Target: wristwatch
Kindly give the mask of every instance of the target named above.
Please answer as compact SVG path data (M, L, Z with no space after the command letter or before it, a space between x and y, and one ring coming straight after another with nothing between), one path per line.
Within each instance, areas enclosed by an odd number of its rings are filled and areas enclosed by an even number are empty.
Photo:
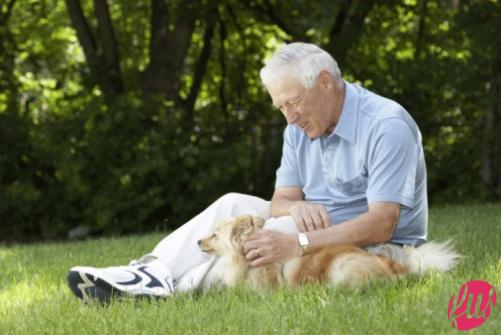
M302 248L302 255L305 255L308 248L310 244L309 240L306 234L304 233L298 233L298 240L299 244Z

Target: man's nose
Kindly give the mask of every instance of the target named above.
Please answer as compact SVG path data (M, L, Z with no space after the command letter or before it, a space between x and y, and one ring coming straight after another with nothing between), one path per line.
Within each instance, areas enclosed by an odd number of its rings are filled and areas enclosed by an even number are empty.
M286 119L288 124L292 124L296 123L299 119L299 113L296 111L289 108L289 109L285 111L285 113Z

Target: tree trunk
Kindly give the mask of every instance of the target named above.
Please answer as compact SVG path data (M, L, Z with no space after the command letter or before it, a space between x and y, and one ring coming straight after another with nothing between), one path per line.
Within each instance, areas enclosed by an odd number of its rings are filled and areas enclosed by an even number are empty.
M3 1L0 7L0 26L2 26L6 25L7 22L11 15L14 4L15 4L15 0L11 0L4 4Z
M194 111L194 107L202 82L204 76L206 71L212 48L212 39L214 34L215 24L217 14L218 14L216 10L209 11L205 30L203 38L203 47L201 52L194 72L193 79L193 83L190 89L190 92L184 103L185 108L186 112L186 120L189 125L193 120Z
M491 200L499 200L501 197L501 53L499 53L493 58L491 71L490 90L491 88L490 101L486 113L484 121L484 142L482 154L482 178L485 186L488 192L488 195Z
M7 4L2 3L0 7L0 92L4 93L7 98L6 105L8 111L17 113L19 106L19 90L17 80L14 74L15 70L16 51L16 45L15 40L8 23L11 16L15 0L10 0ZM5 141L1 141L1 137L6 134L0 134L0 143L5 143ZM25 116L28 115L26 112Z
M414 55L414 60L416 61L420 61L423 46L424 40L425 29L427 13L427 0L421 0L419 3L419 18L418 31L416 39Z
M280 15L280 11L276 9L274 4L269 0L264 0L261 2L258 1L254 2L243 1L243 5L255 12L258 18L266 18L264 22L267 20L278 27L284 32L291 37L291 41L297 41L308 42L309 38L302 32L295 28L295 24L290 24L283 19Z
M116 97L124 92L123 83L120 70L118 50L113 27L110 18L107 0L95 0L94 3L98 26L99 33L96 38L93 34L90 26L84 14L79 0L66 0L68 13L73 26L76 31L79 42L84 52L85 57L94 81L101 89L108 103L112 103Z
M194 30L198 1L181 1L177 10L177 18L173 30L169 30L169 23L168 0L152 0L151 32L150 45L150 58L149 63L142 76L142 89L145 95L161 95L170 100L179 101L178 94L181 82L184 62L191 42L192 34Z
M102 58L103 72L107 74L105 77L107 82L106 85L110 95L115 96L122 94L124 90L120 68L118 48L116 39L110 16L107 0L94 0L95 11L98 23L98 29L100 38L99 40L102 51Z
M363 32L364 21L366 17L370 12L373 7L378 1L373 0L371 1L362 0L356 1L348 0L344 0L340 6L340 9L330 32L329 40L328 44L324 47L336 60L342 70L345 67L347 54L352 45L354 45L360 38Z
M92 72L96 72L97 70L98 59L97 54L97 45L93 35L90 27L83 13L79 0L66 0L67 10L71 21L73 26L76 31L79 42L82 48L87 62Z
M224 45L227 37L227 33L225 24L223 20L219 20L219 34L220 38L219 55L219 61L221 73L221 79L219 89L219 98L221 106L221 110L224 116L226 125L228 127L229 116L228 115L228 104L226 96L226 85L225 81L227 77L226 64L225 60L226 58Z

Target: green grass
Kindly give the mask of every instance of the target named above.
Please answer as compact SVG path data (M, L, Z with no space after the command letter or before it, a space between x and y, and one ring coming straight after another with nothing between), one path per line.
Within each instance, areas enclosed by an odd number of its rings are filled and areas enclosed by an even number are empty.
M259 295L244 289L212 291L204 295L186 294L159 301L116 301L105 307L94 304L85 304L74 298L66 285L66 271L73 265L86 265L105 266L123 264L150 251L163 236L159 234L135 237L93 240L75 243L61 243L0 247L0 334L258 334L457 334L447 319L447 305L452 294L456 294L461 284L472 279L482 279L494 285L498 294L498 306L494 308L489 319L480 327L467 333L474 334L501 334L501 305L499 307L501 280L501 205L465 206L433 208L430 213L429 238L435 240L453 239L458 250L465 256L461 263L453 272L442 275L433 274L425 278L411 278L392 283L377 283L356 291L318 287L306 287L294 291L282 290Z

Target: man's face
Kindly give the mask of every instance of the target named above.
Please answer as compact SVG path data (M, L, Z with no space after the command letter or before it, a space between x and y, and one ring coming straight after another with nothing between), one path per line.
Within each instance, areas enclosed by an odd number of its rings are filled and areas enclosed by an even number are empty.
M318 138L327 132L332 124L326 89L318 82L314 87L307 89L299 83L299 81L293 77L288 75L284 75L275 82L267 87L269 93L272 99L274 106L280 110L287 120L288 124L294 124L298 126L312 139Z

